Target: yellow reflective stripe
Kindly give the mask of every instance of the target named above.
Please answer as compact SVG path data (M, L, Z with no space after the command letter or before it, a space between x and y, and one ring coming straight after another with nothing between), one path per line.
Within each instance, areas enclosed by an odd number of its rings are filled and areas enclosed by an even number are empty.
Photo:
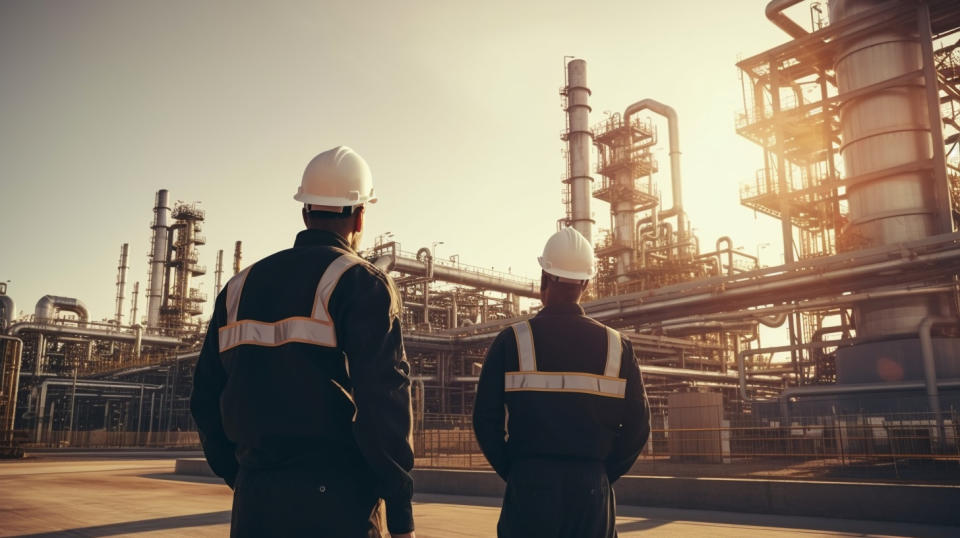
M622 346L619 332L609 327L606 327L607 335L607 354L604 375L610 377L618 377L620 373L622 350Z
M626 379L591 374L567 372L506 372L505 377L505 391L575 392L614 398L624 398L626 383Z
M332 324L309 318L300 317L286 319L273 323L268 323L250 320L244 320L219 328L219 351L222 352L237 346L245 344L270 347L274 347L290 343L302 343L335 348L337 344L335 331Z
M362 263L362 259L356 256L348 254L343 254L331 263L324 273L317 287L312 313L312 318L323 321L330 321L330 316L328 310L328 304L332 294L344 272L352 266Z
M520 371L537 371L536 358L531 328L527 321L512 325L514 332L517 345L519 366Z
M240 299L245 280L249 271L252 266L249 266L229 280L226 287L226 299L227 325L237 322L237 313Z

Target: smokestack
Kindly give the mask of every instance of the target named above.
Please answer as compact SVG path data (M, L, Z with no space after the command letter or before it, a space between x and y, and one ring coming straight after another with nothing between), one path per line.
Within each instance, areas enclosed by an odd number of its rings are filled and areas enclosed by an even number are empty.
M128 268L127 262L128 258L128 243L124 243L121 248L121 252L118 269L117 286L115 321L118 326L122 324L123 307L124 295L126 272Z
M567 129L563 136L568 144L568 172L564 182L569 185L569 211L568 224L576 229L593 245L592 232L594 223L590 208L593 178L590 174L590 152L593 141L593 136L589 124L589 114L591 110L588 100L591 93L587 86L586 63L583 59L575 59L566 64L567 84L563 90L565 98L565 110L567 114Z
M218 250L216 265L215 276L215 292L214 297L218 296L222 288L223 259L224 250Z
M241 246L241 241L236 241L235 246L234 259L233 270L233 274L236 275L240 270L242 257Z
M167 190L162 189L157 192L154 213L152 251L150 259L151 271L149 275L148 295L148 312L147 327L154 328L159 326L161 304L163 296L164 270L167 259L168 224L170 212Z
M130 325L135 325L139 324L139 320L137 319L138 309L139 280L134 285L132 295L132 300L130 316Z

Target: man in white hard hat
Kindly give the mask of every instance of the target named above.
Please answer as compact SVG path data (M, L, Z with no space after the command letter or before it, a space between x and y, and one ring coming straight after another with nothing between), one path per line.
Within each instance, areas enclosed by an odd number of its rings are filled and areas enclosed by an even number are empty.
M365 205L376 202L368 164L351 149L341 146L317 155L307 166L296 199L303 203L302 216L307 229L298 233L294 246L256 262L233 277L218 297L208 333L196 367L191 406L210 467L234 489L231 536L297 536L352 537L385 536L382 507L385 503L386 525L393 537L413 537L411 417L409 366L404 353L399 320L401 304L392 279L356 254L364 225Z
M485 456L507 485L497 531L500 538L513 537L615 537L615 503L611 484L630 469L649 436L649 412L641 377L630 343L616 331L586 316L578 301L594 273L594 255L590 243L575 229L566 227L548 239L540 260L542 310L530 320L518 323L500 333L488 351L479 380L473 418L475 434Z

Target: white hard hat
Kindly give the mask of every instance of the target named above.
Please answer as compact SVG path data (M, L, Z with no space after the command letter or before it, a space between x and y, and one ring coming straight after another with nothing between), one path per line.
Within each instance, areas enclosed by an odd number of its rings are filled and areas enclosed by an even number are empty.
M350 148L345 146L339 146L316 155L306 167L299 190L294 196L295 200L308 204L308 209L316 210L339 211L344 207L353 207L368 203L375 203L377 199L374 192L370 169L364 159Z
M554 276L569 280L582 281L591 279L594 274L594 252L588 240L572 227L565 227L550 237L545 245L542 256L537 259L545 272Z

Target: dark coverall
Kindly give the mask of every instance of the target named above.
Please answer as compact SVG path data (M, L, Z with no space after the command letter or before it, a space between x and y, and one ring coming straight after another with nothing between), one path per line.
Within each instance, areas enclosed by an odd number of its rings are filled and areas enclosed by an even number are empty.
M393 534L413 531L411 470L413 465L409 366L404 353L399 322L400 302L393 280L377 268L359 258L342 237L329 231L307 230L297 235L294 247L265 258L234 277L219 296L196 368L191 405L207 460L213 470L234 490L231 536L296 536L339 537L382 536L382 503L386 502L386 525Z
M508 482L498 527L498 537L539 537L615 537L615 502L610 484L626 473L639 455L650 433L649 411L639 369L629 342L615 331L586 316L579 304L549 305L533 318L500 333L488 351L479 381L473 419L475 432L481 449L497 473ZM528 359L524 360L517 351L526 347Z

